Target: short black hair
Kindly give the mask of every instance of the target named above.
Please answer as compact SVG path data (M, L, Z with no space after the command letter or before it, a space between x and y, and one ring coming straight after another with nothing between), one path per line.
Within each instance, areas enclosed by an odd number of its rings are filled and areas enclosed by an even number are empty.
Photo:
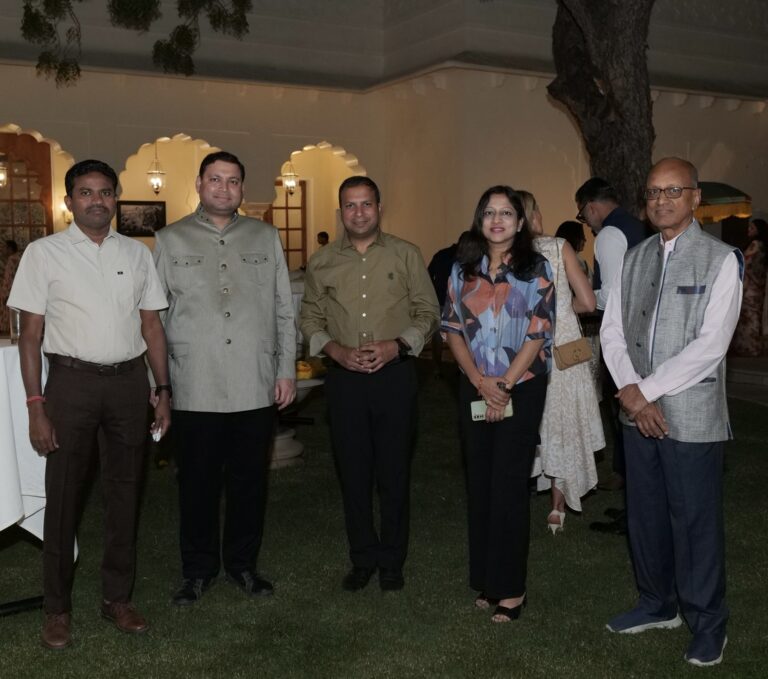
M73 165L67 172L65 176L65 187L66 195L71 198L75 179L81 176L96 172L101 174L111 181L114 191L117 192L118 179L114 170L108 165L102 161L91 159L87 159L79 162Z
M374 181L368 177L359 175L355 175L347 178L342 183L339 188L338 196L339 198L339 203L341 206L341 198L342 194L346 189L358 186L366 186L374 192L377 205L381 203L380 196L380 192L378 187Z
M240 169L241 179L244 183L245 177L245 168L241 161L233 154L226 151L218 151L207 155L201 163L199 171L199 177L202 177L206 168L214 162L221 161L237 165Z
M583 184L577 191L575 195L575 200L578 206L582 206L589 202L596 201L609 201L619 204L618 195L612 185L604 179L599 177L592 177Z
M328 232L324 231L321 231L317 233L317 238L323 238L327 240L329 239L329 235Z
M13 253L19 252L18 251L18 245L16 241L12 240L8 239L10 240L5 240L5 244L8 249Z

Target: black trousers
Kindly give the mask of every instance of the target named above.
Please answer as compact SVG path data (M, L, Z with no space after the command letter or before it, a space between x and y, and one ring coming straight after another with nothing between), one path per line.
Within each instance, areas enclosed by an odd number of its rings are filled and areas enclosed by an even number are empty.
M178 471L180 518L180 543L183 578L213 578L219 573L221 561L226 572L237 573L255 566L262 539L266 497L268 456L275 426L275 407L271 406L254 410L229 413L195 412L174 410L172 419ZM220 508L223 489L225 500L223 537L220 539Z
M401 570L406 558L408 544L410 463L415 421L417 382L414 361L408 360L386 366L374 374L355 373L338 367L330 368L325 384L332 439L342 491L350 558L354 566ZM379 533L375 529L373 511L373 490L375 484L378 492L381 519Z
M119 375L103 376L51 363L45 394L47 401L45 408L55 430L59 448L47 456L45 477L46 495L43 553L44 606L47 613L70 612L72 607L71 594L74 576L74 545L76 528L83 508L86 485L94 466L98 449L104 508L104 549L101 570L103 599L114 602L130 601L135 575L136 529L139 498L148 432L148 411L149 383L143 363L139 362L131 371ZM96 445L99 430L103 435L103 446Z
M512 394L513 416L499 422L471 421L470 402L478 399L476 390L465 376L461 374L459 389L459 421L467 472L470 586L475 590L485 592L489 597L501 599L522 596L526 590L527 563L530 534L530 512L528 482L536 448L539 442L539 427L543 412L547 387L547 375L541 375L515 386Z

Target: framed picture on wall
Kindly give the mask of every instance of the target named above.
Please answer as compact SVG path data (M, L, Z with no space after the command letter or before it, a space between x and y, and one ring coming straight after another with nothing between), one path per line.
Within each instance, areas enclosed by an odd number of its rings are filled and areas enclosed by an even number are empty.
M132 237L153 237L156 231L166 226L166 203L162 201L117 201L117 207L116 220L118 233Z

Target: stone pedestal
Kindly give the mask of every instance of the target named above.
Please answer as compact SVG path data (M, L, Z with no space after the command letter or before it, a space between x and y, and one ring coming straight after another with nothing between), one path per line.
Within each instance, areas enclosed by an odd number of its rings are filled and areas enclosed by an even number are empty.
M270 469L277 469L304 463L302 455L304 446L301 442L295 439L296 429L279 425L275 437L271 456ZM300 404L313 388L323 384L323 379L309 379L297 380L297 390L295 404Z

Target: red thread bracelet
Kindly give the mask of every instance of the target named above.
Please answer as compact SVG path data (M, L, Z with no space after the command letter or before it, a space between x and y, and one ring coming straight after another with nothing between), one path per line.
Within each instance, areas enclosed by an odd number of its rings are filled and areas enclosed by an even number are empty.
M41 395L36 395L38 396L32 396L27 398L26 400L26 404L28 405L34 402L39 401L43 402L43 403L47 402L45 397Z

